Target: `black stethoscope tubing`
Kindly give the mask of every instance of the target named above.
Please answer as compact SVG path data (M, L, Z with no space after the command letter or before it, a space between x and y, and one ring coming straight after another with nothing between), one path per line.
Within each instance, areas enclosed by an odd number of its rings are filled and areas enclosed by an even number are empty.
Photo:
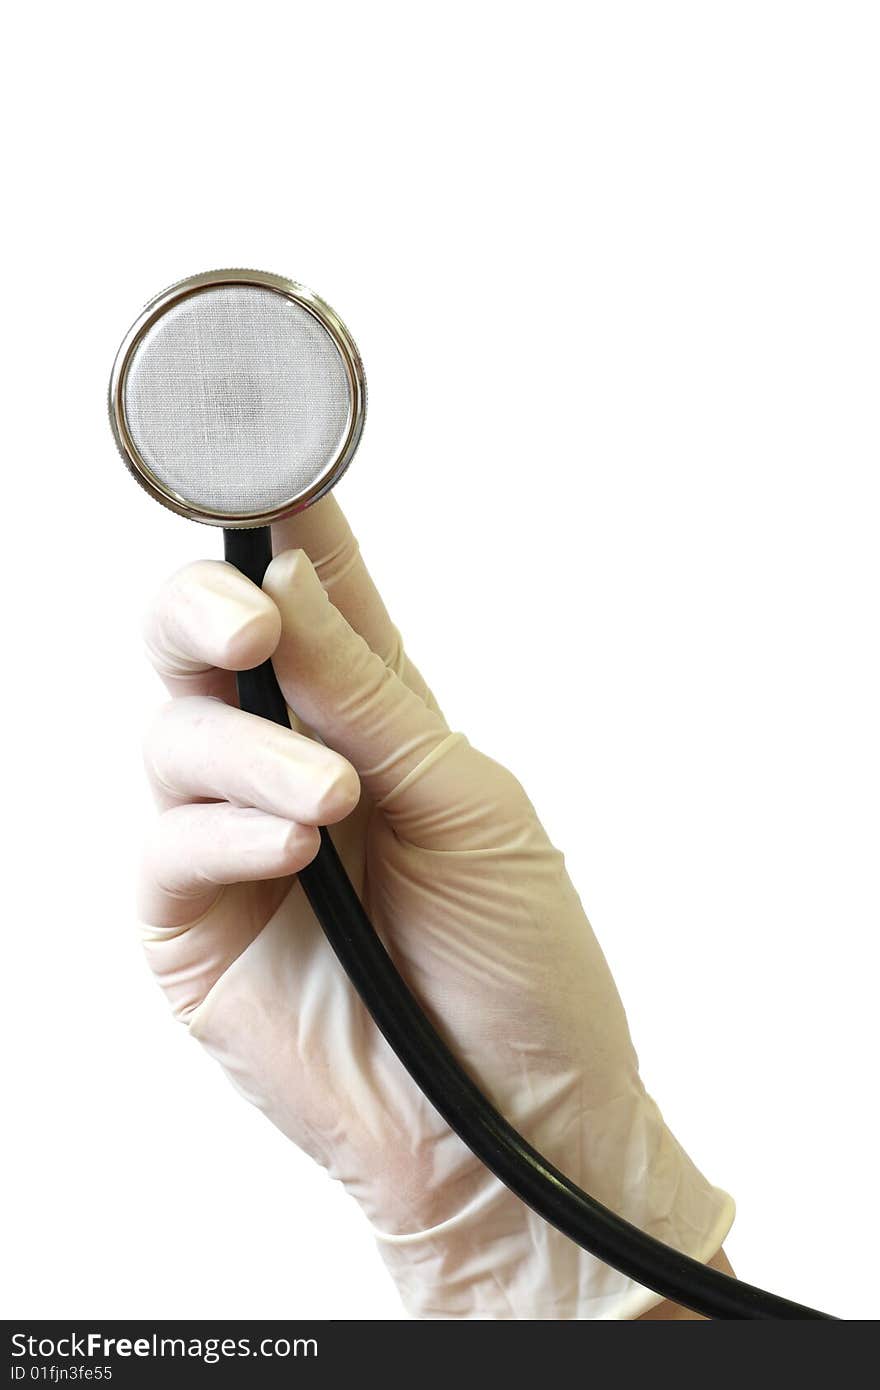
M339 858L328 831L322 827L320 852L298 877L319 924L373 1020L423 1093L478 1159L530 1208L585 1250L657 1294L713 1319L828 1320L830 1316L730 1277L654 1239L595 1200L546 1160L503 1118L453 1056L402 979L369 920ZM247 711L289 727L288 710L270 661L237 677L240 705ZM224 530L225 558L260 587L272 554L269 528Z

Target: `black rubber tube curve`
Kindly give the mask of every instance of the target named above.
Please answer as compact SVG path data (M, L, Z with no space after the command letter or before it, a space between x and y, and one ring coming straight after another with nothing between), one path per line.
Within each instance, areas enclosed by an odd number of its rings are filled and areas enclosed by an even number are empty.
M403 980L371 924L339 858L327 829L322 828L320 852L298 876L309 902L329 942L373 1020L423 1093L479 1160L530 1208L591 1254L665 1298L714 1319L823 1320L830 1316L737 1280L684 1255L649 1236L589 1196L532 1147L492 1105L454 1057ZM270 661L237 677L241 708L287 726L288 712ZM267 528L224 531L226 559L260 587L271 556L271 534Z

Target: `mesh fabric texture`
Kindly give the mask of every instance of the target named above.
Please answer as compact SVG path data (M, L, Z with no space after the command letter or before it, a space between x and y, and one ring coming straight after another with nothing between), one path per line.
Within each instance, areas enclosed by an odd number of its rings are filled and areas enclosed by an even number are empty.
M191 296L162 315L140 341L129 364L124 391L124 405L129 431L139 454L160 481L194 508L227 514L267 512L297 498L324 475L337 456L347 434L352 398L345 364L330 334L305 308L272 290L256 286L219 286Z

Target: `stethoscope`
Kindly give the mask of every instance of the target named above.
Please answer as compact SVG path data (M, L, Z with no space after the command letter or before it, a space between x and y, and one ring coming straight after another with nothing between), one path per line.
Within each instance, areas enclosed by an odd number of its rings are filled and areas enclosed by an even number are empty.
M330 307L306 288L275 275L247 270L224 270L190 277L161 292L140 314L120 346L111 376L109 409L116 442L135 479L160 503L189 519L224 528L225 558L259 586L271 559L271 524L306 508L332 489L350 462L361 438L366 408L366 385L360 356L348 330ZM829 1316L732 1278L657 1241L594 1200L535 1150L498 1112L456 1060L397 971L359 901L327 830L322 828L320 852L298 877L325 935L372 1018L423 1093L474 1154L523 1202L585 1250L663 1297L712 1318L823 1319ZM288 726L288 710L270 662L236 677L241 709Z

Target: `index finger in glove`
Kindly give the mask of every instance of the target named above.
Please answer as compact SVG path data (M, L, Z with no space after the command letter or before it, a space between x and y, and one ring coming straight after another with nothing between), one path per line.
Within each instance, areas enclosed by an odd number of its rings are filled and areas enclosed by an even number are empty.
M152 663L172 696L211 695L235 705L236 701L234 672L256 667L272 655L280 635L280 616L274 603L265 593L228 563L202 559L186 566L167 579L156 595L146 615L144 626L145 645Z

